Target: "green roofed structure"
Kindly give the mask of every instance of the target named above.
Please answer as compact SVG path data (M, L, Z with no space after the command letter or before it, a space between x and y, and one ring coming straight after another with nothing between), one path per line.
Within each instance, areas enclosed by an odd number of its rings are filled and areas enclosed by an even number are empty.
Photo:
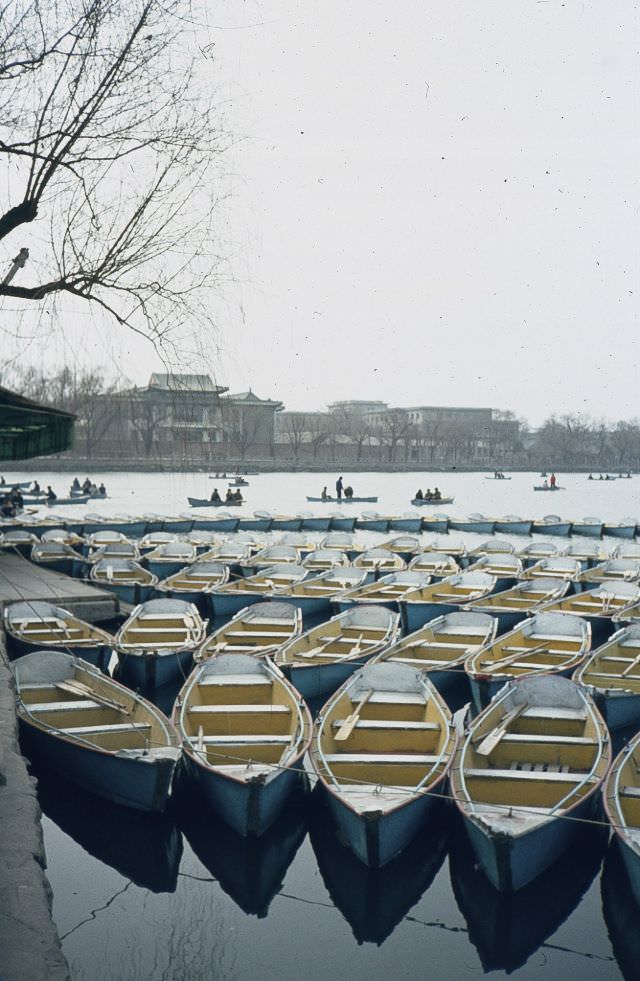
M38 456L57 453L70 449L73 443L75 416L70 413L34 402L0 386L0 460L21 460Z

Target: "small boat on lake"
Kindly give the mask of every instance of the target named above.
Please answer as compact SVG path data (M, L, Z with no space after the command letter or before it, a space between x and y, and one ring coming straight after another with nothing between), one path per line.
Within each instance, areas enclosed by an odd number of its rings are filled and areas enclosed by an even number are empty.
M606 813L613 830L628 876L635 902L640 903L640 734L638 732L626 745L614 760L604 786L604 804Z
M272 655L283 645L302 633L302 618L299 609L284 602L263 601L241 609L230 621L213 632L195 653L196 663L219 653L249 653L261 656L267 654Z
M520 558L512 554L506 553L491 553L478 558L475 562L468 566L466 570L469 574L475 572L484 572L495 577L494 591L503 591L515 585L523 570L523 564Z
M365 570L347 566L334 568L312 578L307 578L278 593L278 600L295 604L300 610L303 617L320 615L322 613L330 614L332 599L343 592L359 587L370 580L370 574Z
M349 516L341 512L332 512L331 519L330 529L334 531L353 532L356 524L356 515Z
M173 541L162 544L143 555L142 561L146 568L161 580L181 570L188 565L194 562L198 556L194 545L185 541Z
M403 637L381 654L376 656L372 662L391 661L410 665L415 668L429 673L429 680L443 693L456 686L461 681L465 683L464 662L468 656L493 640L496 634L497 620L492 616L467 610L460 612L447 613L432 620L419 629Z
M378 496L356 496L346 497L344 495L340 498L329 496L321 497L307 496L306 498L307 502L314 503L337 503L341 504L356 503L378 503Z
M32 545L30 556L31 561L46 568L71 576L75 574L82 574L83 570L87 568L87 563L84 557L71 546L63 542L49 541L38 541Z
M239 507L244 504L244 500L229 500L223 499L216 501L207 498L203 499L192 497L188 497L187 499L190 507L195 508L201 508L205 507L210 508L218 508Z
M272 516L269 512L261 511L254 511L252 517L244 516L240 517L238 526L241 530L250 531L257 531L266 532L271 529L272 521Z
M428 573L410 570L402 570L381 577L372 582L364 584L350 591L338 595L330 602L336 612L343 612L358 604L378 604L399 612L399 602L406 593L428 584L432 580Z
M316 720L310 751L311 760L334 817L349 845L361 862L372 868L382 867L396 857L420 832L428 816L436 808L439 793L443 793L457 738L448 708L425 674L406 664L377 663L367 665L351 677L329 700Z
M267 530L270 525L270 517L267 523L267 527L263 527L263 522L261 519L259 523L253 523L250 518L242 519L237 515L233 515L226 511L220 511L216 514L206 516L200 513L195 515L191 525L192 528L219 532L223 533L236 531L240 527L247 529Z
M500 554L514 554L516 549L514 544L504 539L495 538L487 540L468 550L467 555L469 561L474 561L479 558L497 553Z
M29 556L34 545L38 544L39 540L38 536L32 532L20 529L10 529L3 532L0 536L0 551L15 552L25 557Z
M142 536L137 543L141 553L149 552L164 544L173 543L180 541L179 537L175 532L164 531L161 529L153 529Z
M399 556L408 562L423 549L419 538L411 535L400 535L380 544L380 549L385 549Z
M21 734L26 748L53 769L91 792L118 804L146 811L163 811L171 792L174 772L181 755L178 735L167 719L153 704L101 673L82 659L54 650L44 650L29 654L14 665L17 695L17 711Z
M83 545L85 540L82 536L66 528L55 527L53 528L48 528L42 532L40 539L43 543L55 542L65 544L75 548Z
M611 558L616 559L631 559L640 560L640 542L627 542L623 541L616 546L611 554Z
M418 572L423 572L429 575L434 579L443 579L455 574L461 570L453 556L437 551L429 550L420 552L416 554L409 564L409 569Z
M155 688L165 684L187 674L191 667L195 648L204 640L207 621L203 621L197 608L192 604L176 598L161 598L149 600L138 605L118 631L115 641L115 647L118 658L119 678L132 687Z
M361 516L357 518L356 525L357 529L361 530L381 532L386 533L389 528L392 516L387 516L381 515L376 512L364 511Z
M439 498L435 498L432 496L428 498L416 499L412 499L410 503L414 506L434 506L450 504L454 503L454 496L443 496Z
M542 559L558 556L559 552L558 546L554 543L537 541L528 544L516 553L523 563L525 568L530 567Z
M634 583L609 581L593 589L578 593L550 603L546 609L552 612L560 612L583 618L590 623L594 644L603 643L615 629L613 617L626 607L640 600L640 586Z
M403 515L392 517L389 526L391 530L416 534L421 532L422 526L422 519L421 514L406 512Z
M387 549L379 547L367 550L358 555L353 561L353 567L359 569L364 569L377 575L405 569L407 565L404 559L399 555Z
M463 531L481 534L493 534L495 524L495 520L478 513L474 513L464 518L449 518L449 530L458 531Z
M231 828L243 836L263 834L277 819L303 776L301 761L308 747L312 729L311 714L300 696L270 661L246 654L223 653L208 658L195 669L179 693L174 707L173 718L182 736L187 770L209 803Z
M148 599L158 584L158 578L133 559L104 557L89 565L89 580L97 586L105 589L117 596L120 601L130 604L135 605Z
M595 811L602 783L612 756L607 728L590 697L578 684L560 676L542 675L522 678L505 687L473 721L458 748L450 774L450 789L462 817L478 862L496 889L504 892L515 891L527 885L559 858L578 833L580 822L566 818L590 818Z
M246 542L239 542L228 540L219 543L199 558L205 558L209 561L219 562L229 566L232 573L235 569L240 570L245 562L249 561L253 553L251 545Z
M585 569L609 558L609 552L602 544L594 542L584 541L579 543L573 542L563 549L563 555L569 558L576 559L580 562L581 568Z
M280 591L287 589L312 575L303 565L290 563L283 563L265 567L251 577L240 577L223 583L207 592L207 597L212 617L229 617L251 604L276 598Z
M112 542L90 552L86 558L86 562L90 564L103 560L107 560L128 559L136 562L140 562L140 553L135 543L123 541L124 542Z
M637 522L635 518L627 518L617 522L604 522L602 532L604 536L612 536L618 538L629 539L633 540L636 534Z
M513 515L509 515L504 517L496 519L494 525L494 529L497 534L513 534L530 535L533 523L532 520L526 519Z
M572 522L572 535L577 535L600 538L602 535L603 524L602 520L596 517L584 517L583 519Z
M300 531L302 524L302 517L298 515L293 516L276 514L271 517L272 519L271 530L288 531Z
M248 557L241 563L240 570L243 576L252 577L259 571L275 565L293 565L300 566L302 555L300 548L293 545L275 544L266 547Z
M503 591L494 593L477 603L471 603L469 609L487 614L497 619L499 634L512 629L523 619L540 611L540 608L550 601L563 597L569 589L570 584L568 580L553 578L531 578Z
M496 577L483 572L474 572L470 573L465 571L433 583L407 594L400 604L402 621L405 632L412 632L434 618L463 608L469 603L480 600L495 590Z
M331 515L314 515L313 513L304 511L300 515L302 519L301 531L325 532L329 531L331 524Z
M353 534L349 532L339 531L332 531L323 538L319 543L319 547L323 549L333 549L345 553L351 561L365 550L363 546L355 542Z
M462 539L436 538L422 545L430 551L440 553L454 558L461 567L468 563L468 556L466 547Z
M381 606L357 606L342 613L294 638L275 654L274 660L304 698L311 698L332 692L370 658L379 653L396 640L399 633L399 615Z
M572 522L563 520L560 516L554 515L548 515L540 519L534 519L532 527L532 534L538 533L557 536L567 536L571 534L572 530Z
M422 515L422 530L440 534L446 534L449 529L449 516L443 513L435 514Z
M599 585L614 581L637 583L640 581L640 559L619 558L621 559L609 559L581 572L577 580L579 590L594 588Z
M229 578L229 566L223 563L210 561L206 559L198 559L192 564L182 569L157 584L156 591L162 596L178 598L194 604L203 612L207 599L207 594L227 583Z
M9 604L4 611L4 626L7 636L7 651L13 659L43 648L61 650L84 659L105 672L112 653L113 638L105 631L80 619L68 611L47 601L34 600Z
M479 710L489 702L506 682L523 675L540 674L569 676L585 659L591 645L591 632L589 624L582 619L565 614L542 611L523 619L510 631L496 638L491 644L469 656L465 664L465 670L469 678L474 703Z
M605 644L597 648L591 655L574 673L573 679L587 688L598 706L609 728L614 729L640 725L640 621L616 631Z
M541 485L534 485L533 488L534 491L547 492L547 491L552 492L564 490L565 488L557 484L553 485L549 484L545 484Z
M350 564L348 556L345 553L332 548L318 548L303 559L302 564L304 568L310 571L325 571L332 568L345 567Z

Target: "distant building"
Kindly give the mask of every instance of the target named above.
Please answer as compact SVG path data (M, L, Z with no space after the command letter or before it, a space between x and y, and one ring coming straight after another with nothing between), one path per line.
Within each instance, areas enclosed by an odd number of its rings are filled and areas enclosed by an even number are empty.
M250 390L246 392L226 395L221 401L224 442L231 452L243 459L248 455L258 458L272 457L275 437L276 419L284 407L281 401L261 398Z
M361 416L372 413L381 412L388 408L387 403L380 401L354 400L336 401L328 406L328 411L333 414L351 414Z

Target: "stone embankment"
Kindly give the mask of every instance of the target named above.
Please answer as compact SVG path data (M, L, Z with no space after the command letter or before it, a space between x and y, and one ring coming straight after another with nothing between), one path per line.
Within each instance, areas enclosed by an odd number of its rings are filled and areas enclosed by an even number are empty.
M6 653L4 637L0 631L0 828L0 866L2 873L0 880L0 981L70 981L71 976L51 914L51 890L46 875L46 863L41 824L41 814L37 798L35 781L29 774L18 744L13 679Z

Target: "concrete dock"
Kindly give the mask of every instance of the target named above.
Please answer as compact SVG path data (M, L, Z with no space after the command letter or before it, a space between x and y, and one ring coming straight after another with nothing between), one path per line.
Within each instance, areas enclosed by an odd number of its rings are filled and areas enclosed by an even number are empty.
M23 600L45 600L59 605L80 618L92 623L113 618L118 613L118 599L106 590L100 590L84 582L32 563L18 553L1 551L0 556L0 615L7 604Z

